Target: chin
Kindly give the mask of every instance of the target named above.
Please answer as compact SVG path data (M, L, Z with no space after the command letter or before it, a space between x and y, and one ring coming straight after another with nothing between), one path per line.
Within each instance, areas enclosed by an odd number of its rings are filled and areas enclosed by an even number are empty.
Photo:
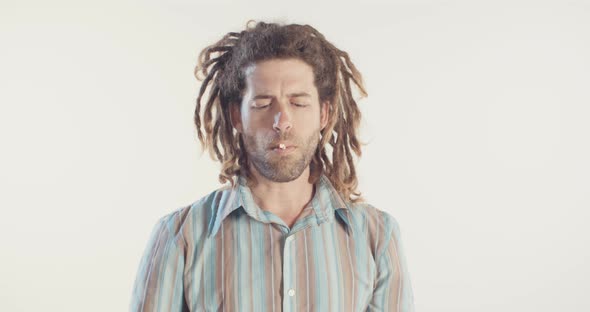
M304 171L305 170L297 170L299 171L291 170L292 171L286 170L277 169L260 173L267 179L274 182L283 183L290 182L295 180L299 178ZM279 164L276 166L271 166L274 168L281 168L286 169L284 165Z
M289 176L280 176L276 177L276 176L271 180L274 182L281 183L285 183L290 182L295 180L300 176L295 177Z

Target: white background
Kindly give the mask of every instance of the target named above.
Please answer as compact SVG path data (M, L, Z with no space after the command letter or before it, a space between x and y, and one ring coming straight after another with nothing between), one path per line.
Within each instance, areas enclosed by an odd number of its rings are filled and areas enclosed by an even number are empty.
M362 138L368 143L358 166L361 190L370 203L393 214L400 224L418 311L590 311L589 233L590 210L590 92L590 2L496 1L411 1L374 3L302 1L215 5L186 1L84 4L48 2L1 1L0 10L0 311L126 311L139 260L150 231L159 217L194 201L216 188L219 166L200 153L192 120L198 85L192 73L198 51L230 31L241 31L248 19L312 24L339 48L348 51L364 77L370 96L360 101L364 115Z

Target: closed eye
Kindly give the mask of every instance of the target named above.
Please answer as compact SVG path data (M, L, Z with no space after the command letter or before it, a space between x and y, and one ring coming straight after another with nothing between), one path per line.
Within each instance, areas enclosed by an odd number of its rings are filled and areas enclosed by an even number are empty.
M296 103L294 103L292 104L298 107L306 107L307 105Z

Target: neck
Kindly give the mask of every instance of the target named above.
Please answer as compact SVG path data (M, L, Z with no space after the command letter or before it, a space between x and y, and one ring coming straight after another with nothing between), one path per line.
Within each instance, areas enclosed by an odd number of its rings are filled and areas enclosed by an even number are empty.
M310 170L309 165L299 177L292 181L288 182L275 182L267 179L260 175L252 165L251 171L258 183L254 186L250 188L255 202L262 209L271 212L284 220L290 228L303 209L313 197L314 189L313 184L309 183Z

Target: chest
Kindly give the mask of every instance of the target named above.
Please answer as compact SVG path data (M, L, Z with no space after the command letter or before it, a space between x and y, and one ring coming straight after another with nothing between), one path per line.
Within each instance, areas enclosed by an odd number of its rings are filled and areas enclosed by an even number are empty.
M195 246L185 268L184 276L185 298L192 311L364 311L371 297L374 286L375 266L371 249L363 240L349 234L339 224L331 223L312 225L286 233L275 224L269 223L251 222L245 223L236 222L225 224L214 238L203 241L200 246Z

